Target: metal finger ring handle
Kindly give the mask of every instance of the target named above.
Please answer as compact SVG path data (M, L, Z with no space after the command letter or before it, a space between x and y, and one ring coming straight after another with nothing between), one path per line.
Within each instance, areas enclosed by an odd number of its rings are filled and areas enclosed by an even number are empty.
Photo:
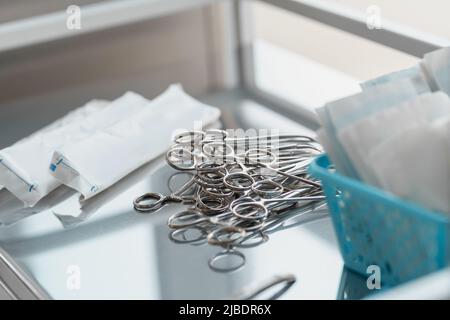
M213 256L208 262L209 267L214 271L222 273L227 273L239 270L240 269L245 265L246 261L246 259L244 255L240 252L236 250L227 250L220 252ZM221 260L226 258L228 257L232 257L236 259L238 259L238 263L235 264L235 265L223 267L219 265Z
M165 196L159 193L145 193L137 198L133 201L134 209L140 212L153 212L158 210L164 206L166 200ZM144 203L149 201L150 200L156 200L150 203Z

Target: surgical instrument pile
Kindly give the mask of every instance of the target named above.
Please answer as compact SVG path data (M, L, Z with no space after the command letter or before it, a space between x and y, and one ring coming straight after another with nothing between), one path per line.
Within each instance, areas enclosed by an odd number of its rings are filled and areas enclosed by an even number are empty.
M323 152L321 146L312 138L299 135L231 135L228 131L212 129L205 131L186 131L175 136L174 143L166 153L166 162L180 174L184 173L190 176L189 180L171 194L147 193L135 199L134 207L138 212L147 213L154 212L171 203L177 203L187 205L186 209L172 215L168 221L168 226L173 230L169 236L174 242L197 244L206 243L223 247L224 251L217 253L209 262L210 268L218 272L227 272L239 269L245 264L245 256L234 248L248 248L266 242L269 234L275 231L326 216L324 197L322 193L321 185L307 174L307 167L314 156ZM238 258L241 262L232 267L221 267L220 262L224 257ZM193 232L198 233L193 239L187 235Z

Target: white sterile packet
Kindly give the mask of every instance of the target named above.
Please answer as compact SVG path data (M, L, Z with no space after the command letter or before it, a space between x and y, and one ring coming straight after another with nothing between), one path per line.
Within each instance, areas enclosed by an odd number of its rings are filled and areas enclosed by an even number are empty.
M88 199L108 188L144 164L164 153L171 144L174 131L182 129L187 130L197 126L200 121L203 126L211 124L219 118L221 112L216 108L205 105L186 94L179 85L173 85L168 90L151 102L146 109L104 130L100 130L88 138L73 144L67 144L57 148L53 156L52 165L53 175L64 184L80 192L82 201Z
M450 147L449 143L450 133L450 118L446 117L435 121L432 125L428 124L418 125L401 132L382 142L369 153L368 160L379 180L382 188L400 197L416 202L429 209L436 210L446 213L450 213Z
M435 83L434 85L440 90L450 95L450 48L445 48L438 50L425 54L423 61L426 69L430 76L431 80Z
M371 87L381 85L389 82L393 82L401 80L410 79L410 80L417 92L417 94L425 93L437 90L437 88L431 88L430 83L434 83L430 79L430 77L422 61L419 62L419 63L409 68L393 72L364 82L360 84L363 91Z
M142 109L149 101L136 93L128 92L121 97L108 104L105 108L97 112L92 113L88 118L81 118L77 121L52 130L37 134L30 138L20 143L4 149L0 151L0 182L6 189L23 202L26 207L32 207L41 199L61 184L58 180L53 177L49 169L54 150L64 144L72 144L80 140L89 136L96 131L109 126L125 118Z
M445 117L450 115L450 99L444 92L437 92L433 93L426 93L392 107L380 111L358 121L342 129L338 134L339 141L343 146L358 174L364 182L380 187L380 183L371 169L371 165L368 161L367 156L371 150L386 139L414 126L429 124L439 118Z
M40 129L33 133L29 136L22 139L15 143L21 143L25 141L30 138L34 137L35 135L44 133L52 131L62 127L73 123L80 122L89 117L93 114L104 109L110 102L110 101L98 99L93 99L84 105L73 110L69 112L65 115L59 119Z
M391 107L418 95L415 87L410 78L389 82L368 88L366 91L328 103L321 108L317 109L317 113L321 123L324 128L329 141L328 143L333 146L333 150L335 157L330 156L338 171L354 179L359 179L356 169L353 166L345 150L342 146L338 138L339 131L353 123L359 120L383 109ZM319 136L319 142L322 142Z
M71 123L78 121L87 117L91 114L100 110L104 108L109 102L105 100L92 100L80 107L70 112L61 118L42 128L33 133L29 136L22 139L18 141L13 144L14 145L21 143L29 139L38 134L50 131ZM0 190L4 189L3 188L3 184L2 186L0 182Z

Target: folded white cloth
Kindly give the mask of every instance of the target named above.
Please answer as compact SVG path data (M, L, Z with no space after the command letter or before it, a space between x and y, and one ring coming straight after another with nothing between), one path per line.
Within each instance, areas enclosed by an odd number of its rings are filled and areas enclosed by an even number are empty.
M381 187L399 196L421 204L427 208L450 214L450 117L437 120L431 124L422 123L392 136L385 140L371 151L368 155L368 160L380 182Z
M338 138L339 132L349 125L381 110L389 108L397 104L419 95L413 82L410 78L404 78L397 81L384 83L366 88L363 92L331 102L316 110L320 121L324 129L318 136L319 142L332 146L333 150L329 155L338 170L348 176L357 179L361 179ZM327 141L323 141L325 136L327 136Z
M437 119L450 116L450 99L444 92L437 92L433 93L426 93L392 107L387 109L381 110L346 127L338 133L338 137L356 170L359 176L366 182L379 187L380 183L371 169L371 162L366 159L371 150L387 139L408 129L414 126L430 124ZM423 153L418 152L417 158Z
M369 184L377 186L401 197L418 203L429 209L450 213L450 48L444 48L425 55L422 61L410 68L388 74L365 82L361 84L362 93L329 103L317 111L323 127L317 132L319 141L323 144L338 171L352 178L360 179Z
M65 144L70 145L91 135L96 131L107 127L141 110L149 101L137 94L129 92L112 102L102 109L92 113L87 117L83 117L82 111L76 121L67 123L61 126L52 126L43 132L26 139L19 143L0 151L0 183L10 192L24 203L26 207L32 207L41 199L61 184L50 172L49 167L55 149Z
M52 161L52 175L64 184L73 188L82 194L82 200L88 199L103 191L147 162L157 157L165 152L171 143L173 135L179 130L198 129L200 122L203 127L213 123L220 117L220 111L216 108L205 105L184 93L180 86L173 85L164 93L150 103L146 108L130 117L111 126L98 131L87 138L74 143L62 145L56 149Z

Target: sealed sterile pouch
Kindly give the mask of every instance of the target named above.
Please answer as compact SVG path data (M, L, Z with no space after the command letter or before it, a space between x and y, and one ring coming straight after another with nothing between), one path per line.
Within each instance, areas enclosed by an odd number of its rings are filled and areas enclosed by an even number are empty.
M76 109L70 112L66 115L43 128L40 129L29 136L18 141L14 145L21 143L34 136L41 133L48 132L55 129L71 123L79 121L84 118L88 117L89 115L102 109L108 104L108 101L102 100L92 100L83 106ZM0 182L0 190L4 189L3 188L3 184L2 186Z
M29 136L22 139L15 143L16 144L21 143L35 136L36 135L52 131L65 126L69 125L73 123L80 122L89 117L93 114L104 109L111 102L104 100L99 99L95 99L86 103L86 104L71 111L61 118L38 130Z
M450 134L450 117L434 121L433 125L427 124L417 125L395 135L384 141L372 150L368 156L368 160L380 183L382 188L406 199L416 202L429 209L450 213L450 146L449 142Z
M82 201L91 198L114 184L144 164L164 153L171 144L173 135L178 130L186 130L195 128L200 123L204 126L211 124L219 118L221 112L216 108L205 105L187 95L180 87L173 85L166 92L151 102L147 108L129 118L107 128L98 131L87 139L81 140L76 143L61 145L54 153L51 167L52 175L64 184L80 192Z
M49 167L55 149L65 144L72 144L89 136L96 131L109 126L127 117L140 110L147 104L148 100L137 94L130 92L115 100L102 109L85 118L81 116L79 120L57 128L37 134L19 143L0 151L0 183L10 192L24 203L26 207L34 206L37 202L61 184L50 172Z
M316 137L317 141L321 144L326 151L330 159L335 159L337 158L336 151L327 134L325 128L321 127L316 132Z
M336 137L332 123L329 120L326 108L317 109L317 113L321 121L322 127L316 132L318 141L325 149L332 160L337 170L345 175L346 175L355 179L358 179L356 172L343 148Z
M369 88L366 91L328 103L323 108L316 109L321 123L324 128L329 140L329 143L333 145L334 149L335 159L331 154L330 157L338 170L349 177L356 179L360 178L357 173L338 138L338 133L347 126L369 115L407 100L418 95L413 83L410 79L405 79L394 82L390 82Z
M411 79L404 79L395 82L391 82L370 88L370 89L352 96L335 101L326 105L329 117L336 129L340 130L346 126L356 121L369 115L407 100L417 96L418 94Z
M425 68L430 76L430 78L438 89L450 95L450 48L445 48L438 50L434 51L425 55L423 60Z
M431 92L429 76L424 66L422 61L417 64L409 68L383 75L374 79L369 80L360 84L363 91L368 89L368 88L384 84L390 82L395 82L401 80L409 79L418 94L426 93L427 92Z
M385 140L403 131L415 126L430 124L437 119L450 116L450 98L444 92L436 92L423 94L392 107L380 111L358 121L344 128L339 132L338 137L347 154L361 179L370 184L380 186L379 182L374 174L371 170L370 162L368 162L367 156L372 149Z

